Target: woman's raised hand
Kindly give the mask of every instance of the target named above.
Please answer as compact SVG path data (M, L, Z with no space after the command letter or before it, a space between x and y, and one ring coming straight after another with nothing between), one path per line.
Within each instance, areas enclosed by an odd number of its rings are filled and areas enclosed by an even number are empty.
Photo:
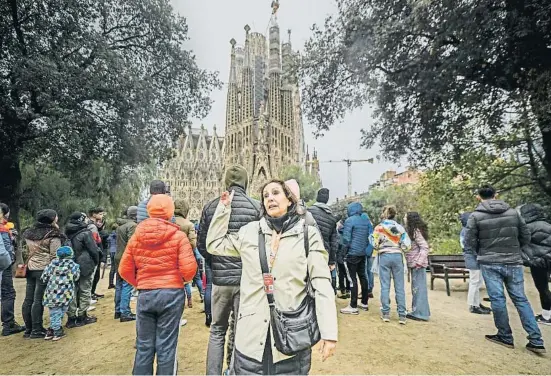
M223 192L220 199L220 202L226 207L230 206L234 196L234 190L232 190L231 193L230 193L226 191Z

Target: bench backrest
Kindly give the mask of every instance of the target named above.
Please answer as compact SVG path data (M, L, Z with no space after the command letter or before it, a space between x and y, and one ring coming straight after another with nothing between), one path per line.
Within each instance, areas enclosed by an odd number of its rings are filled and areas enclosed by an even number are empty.
M445 267L452 268L465 268L465 261L463 255L429 255L429 264L433 273L443 273L443 267L439 265L434 264L443 264L447 266Z

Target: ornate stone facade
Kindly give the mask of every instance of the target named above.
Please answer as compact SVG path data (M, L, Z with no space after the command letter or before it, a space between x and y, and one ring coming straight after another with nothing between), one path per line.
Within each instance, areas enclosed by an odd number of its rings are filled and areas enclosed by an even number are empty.
M295 62L298 54L292 50L289 30L289 40L281 44L280 31L276 16L277 7L270 22L268 37L258 33L250 32L250 27L246 24L244 46L238 46L234 38L230 42L231 46L230 73L228 84L226 120L226 137L225 164L240 163L250 172L250 189L255 193L266 180L277 176L283 166L294 165L305 166L305 153L304 134L300 106L300 97L297 77L295 73Z
M203 205L221 193L224 188L222 182L224 167L236 163L245 167L249 173L249 193L256 194L266 180L277 176L283 166L298 165L319 177L319 164L315 151L312 160L305 153L305 147L298 79L295 73L295 62L298 54L292 50L289 31L289 41L281 43L276 15L279 3L274 1L272 18L270 22L268 38L260 33L250 32L250 27L246 24L244 46L237 46L235 39L231 39L230 72L227 91L225 137L219 137L216 132L210 137L204 128L196 129L188 128L188 132L180 140L173 159L164 166L162 178L170 185L172 194L175 198L182 197L191 202L190 219L199 219Z
M189 219L200 219L202 209L205 203L218 196L222 193L221 177L223 173L224 137L217 136L216 126L211 136L203 126L199 129L189 127L187 133L180 138L174 151L175 156L164 164L161 174L161 179L169 185L171 193L174 198L184 198L190 203Z

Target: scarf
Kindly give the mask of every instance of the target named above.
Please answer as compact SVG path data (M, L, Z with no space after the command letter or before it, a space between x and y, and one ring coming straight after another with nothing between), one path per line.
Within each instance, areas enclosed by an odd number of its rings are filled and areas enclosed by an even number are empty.
M296 213L296 204L292 204L286 214L278 218L274 218L268 215L265 215L265 218L269 227L277 233L283 233L290 229L300 220L300 216Z
M43 240L49 238L61 238L62 242L66 238L64 234L60 232L58 228L50 224L45 224L37 222L31 227L24 231L23 238L33 241L38 241Z

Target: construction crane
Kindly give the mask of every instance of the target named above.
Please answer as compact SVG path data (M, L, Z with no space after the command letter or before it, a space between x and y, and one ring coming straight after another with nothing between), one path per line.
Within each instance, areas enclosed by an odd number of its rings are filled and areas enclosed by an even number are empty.
M352 197L352 171L351 169L352 163L365 162L367 162L373 164L374 162L374 158L370 158L368 159L351 159L335 160L321 161L318 163L346 163L348 167L348 197Z

